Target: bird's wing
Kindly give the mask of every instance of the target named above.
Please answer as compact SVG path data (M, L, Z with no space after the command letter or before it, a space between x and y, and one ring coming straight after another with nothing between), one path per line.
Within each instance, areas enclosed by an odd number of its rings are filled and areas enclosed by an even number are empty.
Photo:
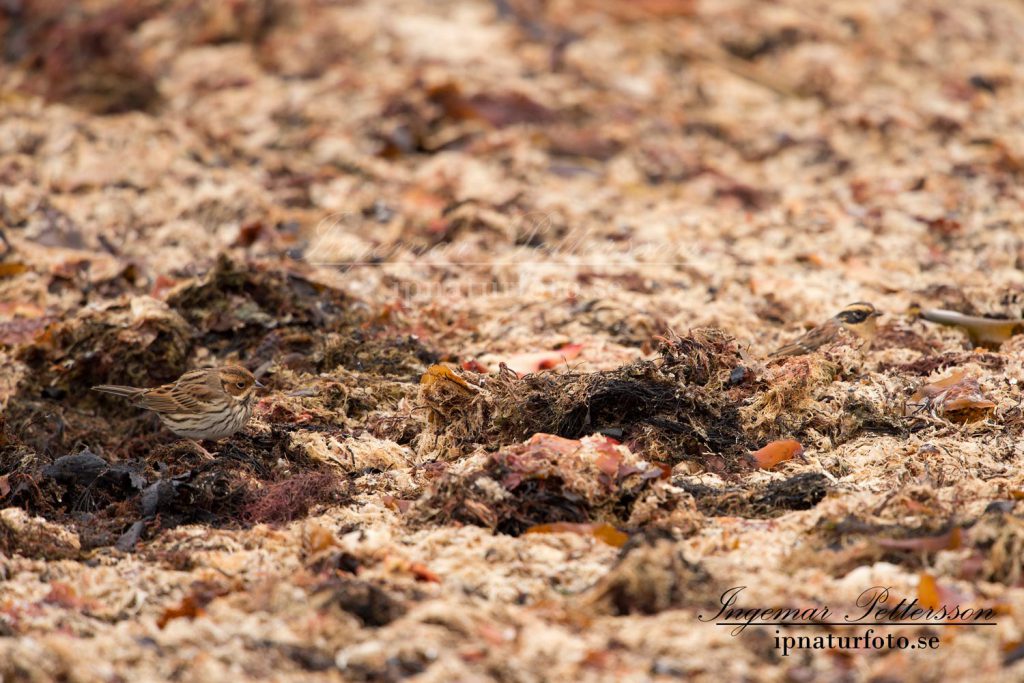
M160 413L177 412L195 412L205 410L207 406L216 403L219 396L216 390L208 385L208 372L197 370L185 374L175 382L148 390L139 399L139 404L146 408Z
M781 357L801 355L810 353L835 340L839 334L841 326L835 319L831 319L825 323L810 330L800 337L770 354L771 357Z

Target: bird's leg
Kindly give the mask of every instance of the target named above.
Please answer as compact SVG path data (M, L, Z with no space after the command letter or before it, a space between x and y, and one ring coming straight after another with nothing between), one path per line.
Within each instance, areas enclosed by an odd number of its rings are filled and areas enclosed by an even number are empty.
M199 441L192 439L188 439L195 447L202 456L207 460L211 461L215 459L215 455L211 453L205 448L202 445Z

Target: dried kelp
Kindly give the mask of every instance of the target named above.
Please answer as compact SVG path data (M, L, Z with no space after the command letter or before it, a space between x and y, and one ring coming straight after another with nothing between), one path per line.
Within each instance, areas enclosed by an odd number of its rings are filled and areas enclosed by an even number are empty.
M591 373L531 374L521 378L507 369L486 378L464 372L462 382L448 381L421 385L420 400L429 410L428 427L419 438L421 453L447 447L458 452L474 443L490 447L525 439L535 433L548 433L571 439L594 433L606 432L661 461L704 460L710 455L735 467L747 444L740 422L737 395L726 390L731 374L741 361L733 340L719 330L702 329L664 343L659 360L634 362L615 370Z
M55 398L87 397L92 386L116 376L121 383L141 386L171 381L184 372L192 348L194 331L179 314L162 302L148 297L137 297L94 308L86 308L77 315L50 326L32 342L19 350L19 355L33 371L27 393Z
M717 593L713 578L702 565L687 560L680 545L666 539L625 549L617 564L596 584L579 598L588 610L615 615L654 614L667 610L706 604L713 600Z
M419 525L458 522L480 525L514 535L541 524L601 522L622 526L629 522L634 504L650 490L663 486L664 469L640 460L626 448L603 436L587 437L579 441L538 433L524 443L508 447L486 457L481 466L469 472L450 472L442 474L410 509L410 520ZM663 505L688 515L687 496L679 490L674 495L667 493Z
M805 472L788 478L749 488L734 487L721 489L684 481L677 482L678 486L693 496L698 510L706 516L733 516L747 518L774 518L793 510L804 510L812 508L824 499L831 487L826 476L817 472Z

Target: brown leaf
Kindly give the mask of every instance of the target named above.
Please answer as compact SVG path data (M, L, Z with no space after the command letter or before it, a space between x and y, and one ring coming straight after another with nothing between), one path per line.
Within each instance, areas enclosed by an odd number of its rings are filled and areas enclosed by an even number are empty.
M467 393L473 393L478 391L477 387L472 386L463 378L457 374L449 367L440 364L436 364L428 368L428 369L421 378L420 384L429 386L439 382L449 382L455 384Z
M412 186L401 195L401 205L403 209L413 215L426 219L436 219L449 203L445 198L420 187Z
M548 150L552 155L579 157L603 161L610 159L622 149L623 145L616 140L602 136L598 131L589 129L573 129L559 128L548 132Z
M163 274L159 274L155 280L150 295L153 298L163 300L166 293L177 285L177 281Z
M505 487L511 490L527 479L546 478L553 472L552 461L563 458L580 450L581 444L579 440L539 432L529 437L519 450L497 453L494 458L502 462L506 470L502 483Z
M17 345L33 340L47 325L55 320L51 317L42 317L40 311L40 317L30 318L17 318L0 324L0 345Z
M976 378L969 376L963 371L954 371L950 376L920 386L911 397L905 409L905 415L913 415L922 409L931 410L940 415L959 413L958 418L965 420L983 417L984 413L995 408L996 404L984 396Z
M487 367L475 359L470 359L462 362L462 368L469 371L484 374L488 373L489 371Z
M579 449L582 443L578 440L565 438L550 434L537 433L526 442L528 446L547 449L561 455L567 455Z
M595 444L594 447L599 453L595 463L599 470L610 477L615 477L619 472L623 458L622 454L611 441L604 441Z
M927 609L938 610L944 608L949 612L955 612L956 607L966 607L970 601L970 597L959 592L954 587L944 586L938 582L934 576L926 572L920 572L919 578L917 599L921 606ZM960 619L947 619L952 622L963 621L969 623L970 619L961 617Z
M240 227L233 246L239 246L245 248L251 247L254 244L264 231L264 227L261 221L256 220L248 222Z
M525 481L536 479L545 479L557 472L557 468L554 463L579 450L582 444L579 440L568 439L547 433L536 433L520 448L497 453L494 458L502 463L505 471L502 484L507 490L513 490Z
M475 120L483 121L497 128L518 124L545 123L554 120L555 112L519 92L481 93L466 97L457 84L448 83L428 89L428 98L433 102L440 105L447 117L458 121Z
M632 0L625 2L618 0L585 0L584 5L589 6L620 21L631 22L643 22L655 20L665 20L680 17L692 17L698 12L697 0Z
M4 278L16 276L29 270L29 268L26 264L18 262L0 262L0 278Z
M933 398L939 395L944 391L960 382L965 378L965 371L954 371L949 376L921 386L913 395L912 400L921 400L925 398Z
M166 608L157 620L158 628L163 629L170 621L180 618L194 619L205 614L205 607L216 598L227 594L231 591L228 587L201 581L197 581L193 584L191 592L183 598L177 605Z
M995 407L995 403L991 401L983 399L979 400L972 397L966 397L946 402L943 405L945 412L955 412L967 410L987 410Z
M43 601L48 604L57 605L66 609L80 610L90 605L90 603L79 596L74 586L61 581L53 581L50 585L50 590Z
M8 495L11 491L11 487L9 481L10 474L5 474L7 475L0 476L0 499L2 499Z
M918 601L924 608L936 610L941 607L938 586L935 577L923 571L919 576L918 591Z
M758 467L765 469L770 469L779 464L789 460L803 453L803 447L798 441L789 439L771 442L761 449L751 454Z
M409 568L414 577L417 581L435 583L440 583L441 581L440 577L434 572L421 563L412 563Z
M318 524L313 524L306 534L303 540L306 551L311 554L316 554L337 546L338 542L334 534L324 527Z
M203 615L205 612L203 606L199 604L201 600L195 595L191 594L184 597L178 605L167 608L156 621L158 628L162 629L171 621L180 618L187 618L191 620Z
M961 222L948 217L939 217L931 219L921 218L919 219L927 225L929 231L941 238L950 238L961 232L963 227Z
M619 548L623 547L628 540L629 536L607 523L580 523L557 522L537 525L527 528L525 533L529 534L552 533L574 533L584 535L590 535L611 546Z

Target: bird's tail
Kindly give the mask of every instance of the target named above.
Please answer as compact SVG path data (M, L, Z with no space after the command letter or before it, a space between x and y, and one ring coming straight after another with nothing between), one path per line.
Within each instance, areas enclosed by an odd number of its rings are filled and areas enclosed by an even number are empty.
M139 396L139 395L146 390L127 386L113 385L100 385L92 387L92 389L99 392L110 394L133 399Z

